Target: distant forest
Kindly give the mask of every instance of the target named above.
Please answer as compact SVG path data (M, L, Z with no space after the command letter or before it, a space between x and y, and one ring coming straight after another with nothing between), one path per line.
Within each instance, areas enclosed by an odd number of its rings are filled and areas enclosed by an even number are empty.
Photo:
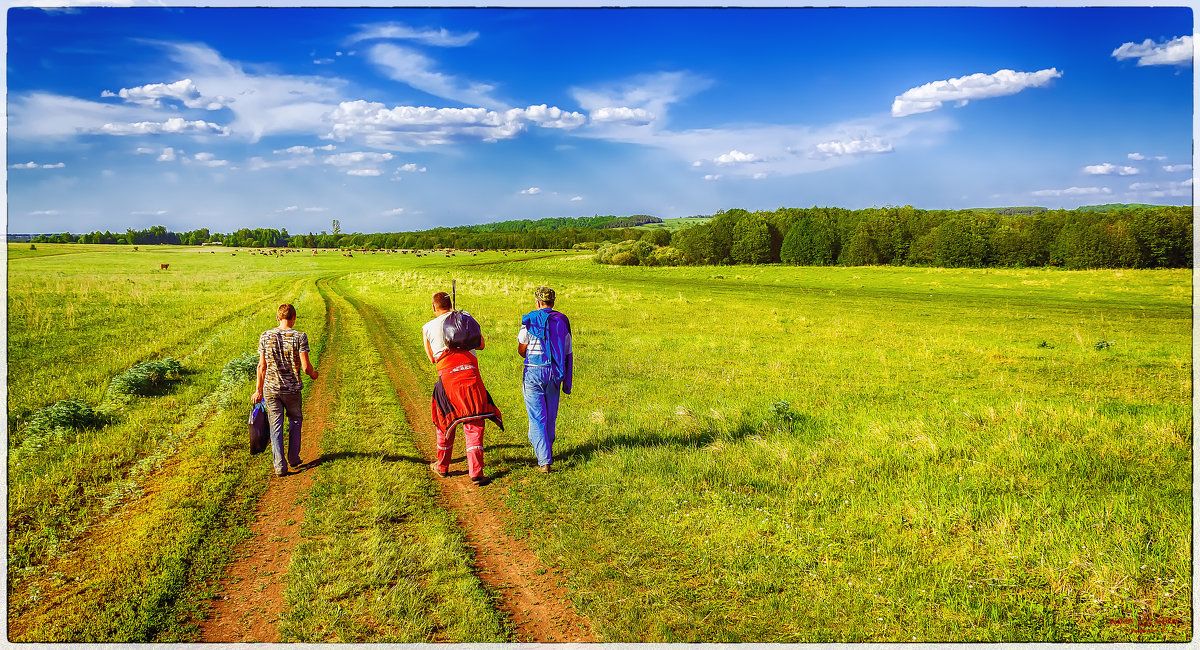
M162 226L116 234L105 231L79 235L39 236L34 242L197 245L215 242L236 247L419 249L577 249L593 251L596 262L623 265L717 265L778 263L804 265L905 265L950 267L1191 268L1193 263L1193 215L1191 206L1108 205L1066 210L1030 208L995 208L964 210L923 210L907 206L851 210L831 207L783 208L772 211L722 210L707 222L675 231L635 229L631 226L662 221L647 215L513 221L415 232L289 235L285 229L243 229L230 233L210 233L207 228L174 234Z

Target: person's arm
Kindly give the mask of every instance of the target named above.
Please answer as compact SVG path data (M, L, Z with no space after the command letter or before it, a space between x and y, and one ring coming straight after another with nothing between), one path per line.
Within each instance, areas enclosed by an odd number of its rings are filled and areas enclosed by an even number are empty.
M311 379L316 380L319 373L311 363L308 351L301 351L300 356L303 370Z
M436 363L433 355L432 348L430 342L427 338L423 338L424 346L426 353L430 363Z
M525 358L529 340L527 334L527 330L524 325L522 325L517 337L518 343L517 351L521 357ZM524 338L525 342L521 342Z
M485 338L481 332L480 337L480 343L478 347L475 349L480 350L486 349L485 348L486 342Z
M521 357L525 358L528 345L522 343L518 343L517 351Z
M260 353L259 361L256 372L256 389L252 396L252 403L257 403L263 399L263 392L266 368L266 359L264 353Z

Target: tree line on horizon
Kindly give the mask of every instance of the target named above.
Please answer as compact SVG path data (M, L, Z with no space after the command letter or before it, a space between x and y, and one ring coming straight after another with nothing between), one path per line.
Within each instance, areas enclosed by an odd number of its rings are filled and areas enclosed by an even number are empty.
M851 210L839 208L783 208L773 211L724 210L716 214L708 223L677 231L668 240L652 232L632 240L601 245L594 256L598 263L633 265L715 265L779 263L801 265L895 265L957 267L1058 267L1070 269L1103 268L1191 268L1193 261L1192 207L1188 206L1152 206L1099 211L1084 209L1005 214L991 210L923 210L905 206Z
M147 245L152 244L198 245L215 242L237 247L424 249L452 248L490 250L533 249L593 249L597 262L626 265L714 265L778 263L802 265L907 265L954 267L1191 268L1193 247L1192 208L1188 206L1124 206L1103 210L1015 210L1009 215L998 209L934 210L890 206L855 210L834 207L782 208L773 211L721 210L707 222L676 231L586 226L591 218L555 220L551 229L530 229L528 220L505 222L504 229L488 229L494 224L391 233L325 233L290 236L286 229L242 229L229 233L213 233L204 228L175 234L162 226L116 234L105 231L75 236L67 234L35 237L34 242Z

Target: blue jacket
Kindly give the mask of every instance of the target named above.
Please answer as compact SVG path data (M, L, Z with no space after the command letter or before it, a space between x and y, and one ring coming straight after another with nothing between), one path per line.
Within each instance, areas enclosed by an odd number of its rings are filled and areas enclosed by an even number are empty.
M573 349L568 347L570 342L571 330L569 319L563 314L548 308L533 310L522 317L522 325L529 331L530 335L541 340L543 351L542 355L527 356L527 365L551 366L551 380L560 383L564 393L570 394L573 380ZM540 359L536 356L545 357Z

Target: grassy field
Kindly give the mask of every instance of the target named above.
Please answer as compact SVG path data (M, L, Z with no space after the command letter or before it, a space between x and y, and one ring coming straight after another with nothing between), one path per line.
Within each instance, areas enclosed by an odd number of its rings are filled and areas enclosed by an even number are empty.
M506 630L470 569L461 535L435 501L395 396L381 377L371 327L350 305L370 305L428 388L434 382L420 346L419 326L430 317L428 296L458 280L458 304L480 319L489 346L478 354L487 385L505 416L506 432L488 428L486 457L494 494L513 514L509 532L528 539L547 568L565 577L575 604L603 641L1183 641L1191 638L1192 288L1190 271L1096 271L766 267L645 268L600 266L579 255L513 256L294 255L284 259L166 247L121 248L39 245L36 251L9 246L9 621L13 640L184 640L271 469L242 449L242 396L250 384L222 380L225 364L251 350L278 302L296 301L302 329L336 360L336 417L322 444L338 461L321 467L310 501L304 542L287 571L289 609L280 616L290 640L506 640ZM531 467L515 338L520 315L532 309L531 289L543 283L555 288L576 336L576 391L562 402L554 473L544 477ZM106 386L135 363L166 357L182 360L184 372L158 394L116 401ZM39 437L23 434L38 411L70 397L104 409L111 422ZM102 564L70 555L88 536L126 534ZM144 570L167 566L174 578L152 579ZM455 625L446 612L470 612Z

